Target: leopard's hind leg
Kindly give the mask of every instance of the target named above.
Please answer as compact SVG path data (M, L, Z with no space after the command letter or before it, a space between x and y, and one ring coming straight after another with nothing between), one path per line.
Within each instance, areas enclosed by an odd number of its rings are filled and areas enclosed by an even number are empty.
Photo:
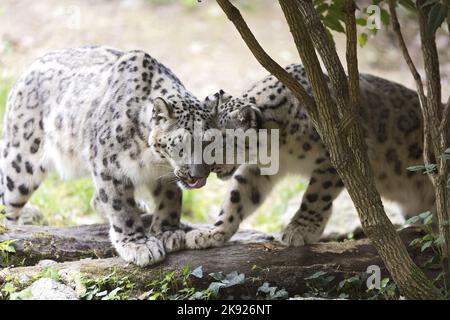
M17 85L11 92L8 98L6 118L0 158L0 195L1 203L5 206L3 210L7 220L23 224L36 224L42 221L43 217L39 210L27 204L29 199L33 193L38 187L44 178L45 172L42 161L43 157L42 145L43 141L43 133L42 112L39 111L38 99L35 95L34 91L27 90L23 85Z

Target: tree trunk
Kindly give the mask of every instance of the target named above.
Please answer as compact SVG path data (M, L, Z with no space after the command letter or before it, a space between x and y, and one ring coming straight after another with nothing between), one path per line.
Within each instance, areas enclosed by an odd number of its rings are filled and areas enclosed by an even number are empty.
M381 200L376 188L358 122L350 119L355 118L348 106L349 97L346 77L339 59L311 2L306 0L279 0L287 21L289 25L314 93L315 105L307 100L302 100L303 96L300 92L296 92L297 88L285 80L287 76L279 71L280 67L268 56L257 42L238 10L227 0L216 0L239 31L249 48L261 64L289 88L293 91L295 95L305 107L316 128L330 153L331 160L344 183L354 203L361 221L362 227L377 249L391 274L403 294L409 299L432 299L443 298L438 290L414 263L385 213ZM328 70L333 90L336 94L336 105L332 98L320 66L315 49L320 53L323 61ZM350 121L349 136L343 134L343 125Z

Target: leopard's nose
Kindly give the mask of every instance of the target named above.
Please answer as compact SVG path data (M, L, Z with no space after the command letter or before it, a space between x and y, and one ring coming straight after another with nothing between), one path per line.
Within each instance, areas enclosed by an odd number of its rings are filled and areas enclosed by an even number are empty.
M192 178L196 179L207 178L211 170L211 166L203 164L194 164L190 166L189 170L189 174Z

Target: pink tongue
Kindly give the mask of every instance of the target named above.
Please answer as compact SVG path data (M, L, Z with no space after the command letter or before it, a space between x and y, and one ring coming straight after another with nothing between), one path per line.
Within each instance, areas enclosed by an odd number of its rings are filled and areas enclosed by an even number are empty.
M201 178L197 180L193 183L188 183L189 187L194 188L200 188L204 186L206 184L207 178Z

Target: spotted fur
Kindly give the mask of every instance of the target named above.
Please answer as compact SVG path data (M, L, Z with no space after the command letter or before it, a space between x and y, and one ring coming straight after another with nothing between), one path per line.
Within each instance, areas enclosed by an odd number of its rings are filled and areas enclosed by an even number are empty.
M104 47L85 47L77 49L69 49L52 52L36 60L16 83L8 96L1 159L1 181L0 196L6 208L5 212L8 220L26 220L27 216L38 212L26 204L33 192L37 189L49 170L55 170L65 179L88 175L93 179L95 191L91 204L96 211L108 217L111 226L110 233L112 243L121 257L142 266L160 261L164 258L166 250L176 250L184 245L184 240L174 229L178 228L183 193L177 183L184 185L208 175L210 169L201 165L192 166L177 162L172 155L183 134L182 129L192 132L195 122L208 129L212 121L207 108L192 95L169 69L144 52L140 51L124 52ZM144 227L135 198L135 191L140 188L150 189L158 208L151 226L152 235Z
M329 160L329 156L305 109L285 86L274 77L270 75L254 85L241 96L234 98L227 97L218 109L218 118L222 127L227 127L232 120L229 116L239 110L255 110L255 116L262 119L261 128L280 129L280 170L278 174L270 176L264 176L257 165L217 165L213 170L222 178L233 176L230 183L230 190L225 199L214 227L208 231L194 230L185 235L187 246L191 248L202 248L220 245L234 234L242 220L256 210L279 180L286 175L299 174L310 180L300 207L282 234L281 241L288 245L298 246L318 241L331 214L333 201L345 187ZM406 171L407 166L422 164L423 133L419 102L416 92L390 81L363 73L360 77L361 97L360 123L363 125L369 149L369 155L374 171L377 188L385 199L393 200L399 204L404 215L408 217L430 209L434 206L433 188L427 177L421 173ZM285 69L304 86L310 95L312 91L303 67L299 65L290 65Z

